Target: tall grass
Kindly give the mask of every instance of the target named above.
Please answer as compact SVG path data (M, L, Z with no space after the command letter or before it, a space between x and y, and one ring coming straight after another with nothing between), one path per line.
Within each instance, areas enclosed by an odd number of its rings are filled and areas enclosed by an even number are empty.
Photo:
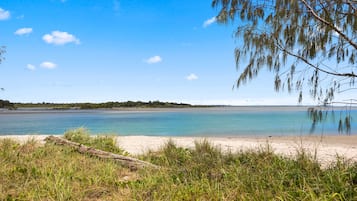
M137 173L131 172L112 162L89 157L78 153L69 148L49 144L44 146L40 146L34 141L30 141L22 145L12 140L6 139L0 141L0 200L95 200L99 199L108 200L124 200L130 193L129 189L123 187L128 179L132 179L137 177Z
M212 145L207 141L200 141L195 143L195 147L191 149L179 147L172 141L168 141L159 151L152 151L139 157L163 167L159 169L144 169L133 172L113 162L79 154L69 148L48 144L40 146L33 139L22 145L10 139L0 140L0 200L357 200L357 163L350 164L341 159L326 169L321 169L318 162L301 150L295 159L287 158L273 154L269 146L256 150L234 153L223 153L219 148ZM105 140L93 142L95 138L83 134L88 131L75 130L66 133L66 138L85 144L91 144L98 147L103 142L109 150L116 149L112 141L109 146Z
M117 154L125 155L129 154L124 150L117 146L116 139L114 135L113 136L107 135L103 135L91 136L89 131L85 128L81 127L76 129L69 130L64 133L64 138L68 140L72 141L89 146L94 148L99 149Z
M196 142L194 149L185 149L177 146L170 140L161 151L148 153L143 158L159 165L167 167L158 172L150 170L144 171L141 182L131 183L132 194L135 200L357 200L357 164L349 165L341 160L327 169L321 169L318 163L304 152L299 152L296 159L285 158L274 154L268 146L262 149L236 153L223 153L218 147L214 147L208 141Z

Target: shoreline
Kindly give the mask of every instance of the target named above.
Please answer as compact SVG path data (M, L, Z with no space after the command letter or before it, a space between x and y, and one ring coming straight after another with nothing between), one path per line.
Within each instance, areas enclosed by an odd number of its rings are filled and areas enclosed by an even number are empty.
M315 157L322 167L325 167L334 162L338 157L342 157L347 160L353 162L357 162L357 135L353 135L349 136L283 136L261 137L173 137L151 136L120 136L116 137L117 145L125 150L133 156L143 154L148 151L158 151L170 138L178 146L186 148L193 148L195 141L207 140L213 145L220 148L224 153L229 151L234 152L264 149L268 145L276 154L288 157L294 157L296 153L302 150L313 157ZM48 135L1 135L0 140L6 138L14 139L20 143L24 143L29 140L33 139L42 144L46 143L44 140ZM63 135L55 135L59 137Z
M325 107L310 105L249 105L243 106L223 105L219 105L197 106L196 105L189 107L122 107L104 108L82 109L74 107L67 108L45 107L20 107L15 110L0 109L0 114L28 113L58 112L93 112L97 111L120 112L158 112L181 111L213 111L218 110L222 111L226 110L228 111L232 110L244 112L260 112L283 111L307 111L308 108L314 107L318 107L322 109L329 110L332 108L330 107ZM339 110L345 110L346 106L334 106L333 108L338 111ZM351 110L357 110L357 107L351 107Z

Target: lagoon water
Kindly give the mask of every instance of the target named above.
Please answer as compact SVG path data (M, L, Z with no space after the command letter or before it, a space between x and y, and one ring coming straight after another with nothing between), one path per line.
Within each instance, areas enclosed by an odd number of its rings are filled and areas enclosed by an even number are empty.
M303 107L218 107L216 108L164 109L112 110L35 110L21 109L14 111L0 110L0 135L51 134L63 134L66 130L81 127L85 127L95 134L136 135L159 136L263 136L272 135L276 136L293 135L310 135L311 121L308 117L307 112L307 108ZM318 134L337 135L338 122L341 113L343 114L347 111L339 109L334 111L334 115L330 112L327 120L316 127L314 134ZM348 110L352 116L352 132L356 132L357 126L355 121L357 118L357 109Z

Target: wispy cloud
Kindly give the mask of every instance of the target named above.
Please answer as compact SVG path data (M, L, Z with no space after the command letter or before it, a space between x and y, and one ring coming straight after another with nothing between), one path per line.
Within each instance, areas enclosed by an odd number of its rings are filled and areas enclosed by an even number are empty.
M16 35L27 35L31 33L32 33L33 29L31 28L21 28L17 30L13 33Z
M216 17L213 17L209 19L205 21L204 20L203 27L205 28L209 26L217 21Z
M162 58L159 56L154 56L152 57L151 57L145 60L146 63L151 64L158 63L162 61Z
M0 20L6 20L10 18L10 12L1 8L0 9Z
M191 81L199 79L198 78L198 76L193 73L192 73L185 77L186 79L187 80Z
M80 40L78 39L73 35L66 32L57 31L53 31L51 34L47 34L42 37L42 38L46 43L58 45L63 45L69 43L71 43L80 44Z
M29 70L33 71L37 69L36 68L35 66L31 64L27 64L26 68Z
M42 67L48 69L53 69L57 67L57 64L56 64L52 62L47 61L43 62L39 65Z

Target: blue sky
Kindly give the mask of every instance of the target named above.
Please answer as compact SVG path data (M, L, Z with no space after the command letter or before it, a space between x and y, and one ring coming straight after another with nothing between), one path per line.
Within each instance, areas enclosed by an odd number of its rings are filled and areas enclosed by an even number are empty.
M239 72L235 69L233 51L238 40L233 38L234 25L218 25L213 18L219 12L211 7L211 1L169 0L146 1L140 0L3 0L0 3L0 45L6 46L5 61L0 65L1 75L0 86L6 89L0 93L0 98L16 102L94 102L138 100L145 101L155 100L181 102L196 104L222 104L245 105L297 104L297 94L275 93L273 89L273 75L263 72L259 78L238 89L232 89ZM303 104L310 104L307 99Z

